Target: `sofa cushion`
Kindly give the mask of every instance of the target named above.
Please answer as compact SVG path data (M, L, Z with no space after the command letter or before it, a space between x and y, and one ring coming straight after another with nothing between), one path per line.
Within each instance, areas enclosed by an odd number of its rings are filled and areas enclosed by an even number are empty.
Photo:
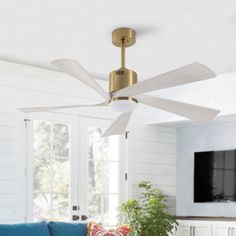
M0 224L0 235L3 236L50 236L50 235L46 222L39 222L41 223L36 223L18 224Z
M83 223L75 223L57 222L49 222L48 224L49 230L51 234L51 236L86 236L87 234L87 224Z

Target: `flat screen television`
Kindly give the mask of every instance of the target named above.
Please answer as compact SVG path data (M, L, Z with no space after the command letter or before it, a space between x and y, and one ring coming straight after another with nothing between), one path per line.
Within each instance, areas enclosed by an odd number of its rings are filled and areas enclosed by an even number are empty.
M223 151L218 151L196 152L194 154L194 202L227 202L236 201L236 150L227 150Z

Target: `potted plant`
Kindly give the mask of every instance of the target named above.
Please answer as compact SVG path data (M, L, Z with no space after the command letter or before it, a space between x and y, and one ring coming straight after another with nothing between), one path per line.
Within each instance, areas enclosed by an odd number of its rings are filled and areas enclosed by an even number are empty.
M167 213L167 208L165 204L165 197L160 190L153 187L151 183L147 182L140 182L138 187L142 190L141 195L138 200L129 200L121 205L119 209L120 213L120 223L125 223L130 225L133 229L132 233L128 235L139 236L166 236L170 234L173 228L177 226L177 223L173 216Z

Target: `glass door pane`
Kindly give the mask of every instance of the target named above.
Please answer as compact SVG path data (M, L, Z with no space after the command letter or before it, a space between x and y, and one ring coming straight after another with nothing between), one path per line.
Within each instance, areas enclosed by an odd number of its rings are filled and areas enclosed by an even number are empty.
M100 138L103 131L101 128L93 127L88 127L87 131L88 133L88 216L90 220L93 220L106 226L112 226L116 225L117 221L117 210L119 203L119 167L120 163L119 158L119 136L113 136L104 138Z
M33 150L32 154L33 170L33 221L50 220L70 221L70 213L69 209L70 203L70 155L71 151L70 132L70 126L66 124L42 120L33 120Z

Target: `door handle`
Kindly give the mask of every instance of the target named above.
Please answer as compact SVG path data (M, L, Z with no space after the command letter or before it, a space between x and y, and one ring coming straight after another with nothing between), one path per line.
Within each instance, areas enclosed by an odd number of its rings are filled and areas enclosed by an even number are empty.
M73 221L79 220L81 218L77 215L73 215L72 218Z
M82 221L84 221L88 219L89 218L85 215L82 215L81 218Z

